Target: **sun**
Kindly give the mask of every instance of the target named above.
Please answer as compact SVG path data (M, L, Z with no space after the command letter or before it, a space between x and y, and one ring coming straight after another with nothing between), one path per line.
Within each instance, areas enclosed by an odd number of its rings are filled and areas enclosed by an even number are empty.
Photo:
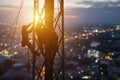
M40 14L36 14L35 17L35 24L37 24L39 20L43 20L42 21L42 23L44 23L44 18L45 14L39 15ZM41 21L40 21L40 22L41 22Z

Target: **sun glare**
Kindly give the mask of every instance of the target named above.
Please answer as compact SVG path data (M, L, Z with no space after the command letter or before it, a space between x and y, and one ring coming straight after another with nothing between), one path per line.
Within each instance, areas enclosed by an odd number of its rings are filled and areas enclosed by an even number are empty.
M35 23L36 25L39 19L39 15L37 13L35 19Z
M44 23L44 15L46 14L42 14L41 16L37 14L36 15L35 20L35 24L37 24L39 20L43 20L42 21L42 23ZM41 22L41 21L40 21L40 22Z

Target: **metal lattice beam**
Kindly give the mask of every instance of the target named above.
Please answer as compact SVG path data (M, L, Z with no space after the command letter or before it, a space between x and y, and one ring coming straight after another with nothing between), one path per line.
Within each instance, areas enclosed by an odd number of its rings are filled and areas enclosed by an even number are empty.
M45 5L41 6L40 7L42 7L41 10L39 9L39 0L34 0L34 15L33 20L32 31L30 32L28 37L31 37L31 40L28 40L27 45L30 50L32 54L32 73L33 77L32 80L64 80L64 54L65 56L64 49L64 0L43 0L44 4ZM39 16L38 22L36 19L36 15L40 15ZM57 4L57 11L55 8L56 6L53 5ZM42 15L44 15L44 18L42 18ZM56 2L58 3L55 3Z

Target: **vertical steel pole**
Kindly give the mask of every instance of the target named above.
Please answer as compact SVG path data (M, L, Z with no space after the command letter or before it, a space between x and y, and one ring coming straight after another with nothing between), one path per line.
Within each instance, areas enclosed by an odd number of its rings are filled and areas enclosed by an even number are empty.
M37 7L36 6L37 2L38 1L34 0L34 9L33 16L34 14L33 19L33 47L35 50L35 29L36 23L35 25L36 21L36 11ZM32 63L32 69L33 73L32 71L33 79L34 80L35 80L35 52L34 51L33 56L32 60L33 58Z
M54 0L45 0L45 24L46 34L50 34L51 35L47 37L49 37L52 36L51 31L53 31L53 27L54 21L53 22L54 16ZM54 58L50 57L53 56L53 51L51 51L52 49L51 50L49 46L48 48L49 43L47 43L47 45L45 47L46 51L45 52L45 80L53 80L53 70ZM45 41L48 42L48 40Z
M62 62L63 66L63 72L62 70L63 74L63 80L64 80L65 71L64 70L65 65L63 64L65 64L64 61L65 56L64 47L64 0L61 0L61 5L62 17L62 52L63 58Z
M49 27L51 30L53 27L53 22L54 24L53 18L54 20L54 0L45 0L45 27Z

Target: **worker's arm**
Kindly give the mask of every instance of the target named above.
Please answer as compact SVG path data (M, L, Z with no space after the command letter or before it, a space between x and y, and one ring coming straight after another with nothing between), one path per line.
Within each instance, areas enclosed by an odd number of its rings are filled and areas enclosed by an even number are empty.
M26 32L28 33L32 32L33 29L33 25L32 28ZM32 25L32 23L31 23L25 26L27 26L28 27Z
M25 26L29 26L28 27L32 25L32 23L30 23L27 25Z

